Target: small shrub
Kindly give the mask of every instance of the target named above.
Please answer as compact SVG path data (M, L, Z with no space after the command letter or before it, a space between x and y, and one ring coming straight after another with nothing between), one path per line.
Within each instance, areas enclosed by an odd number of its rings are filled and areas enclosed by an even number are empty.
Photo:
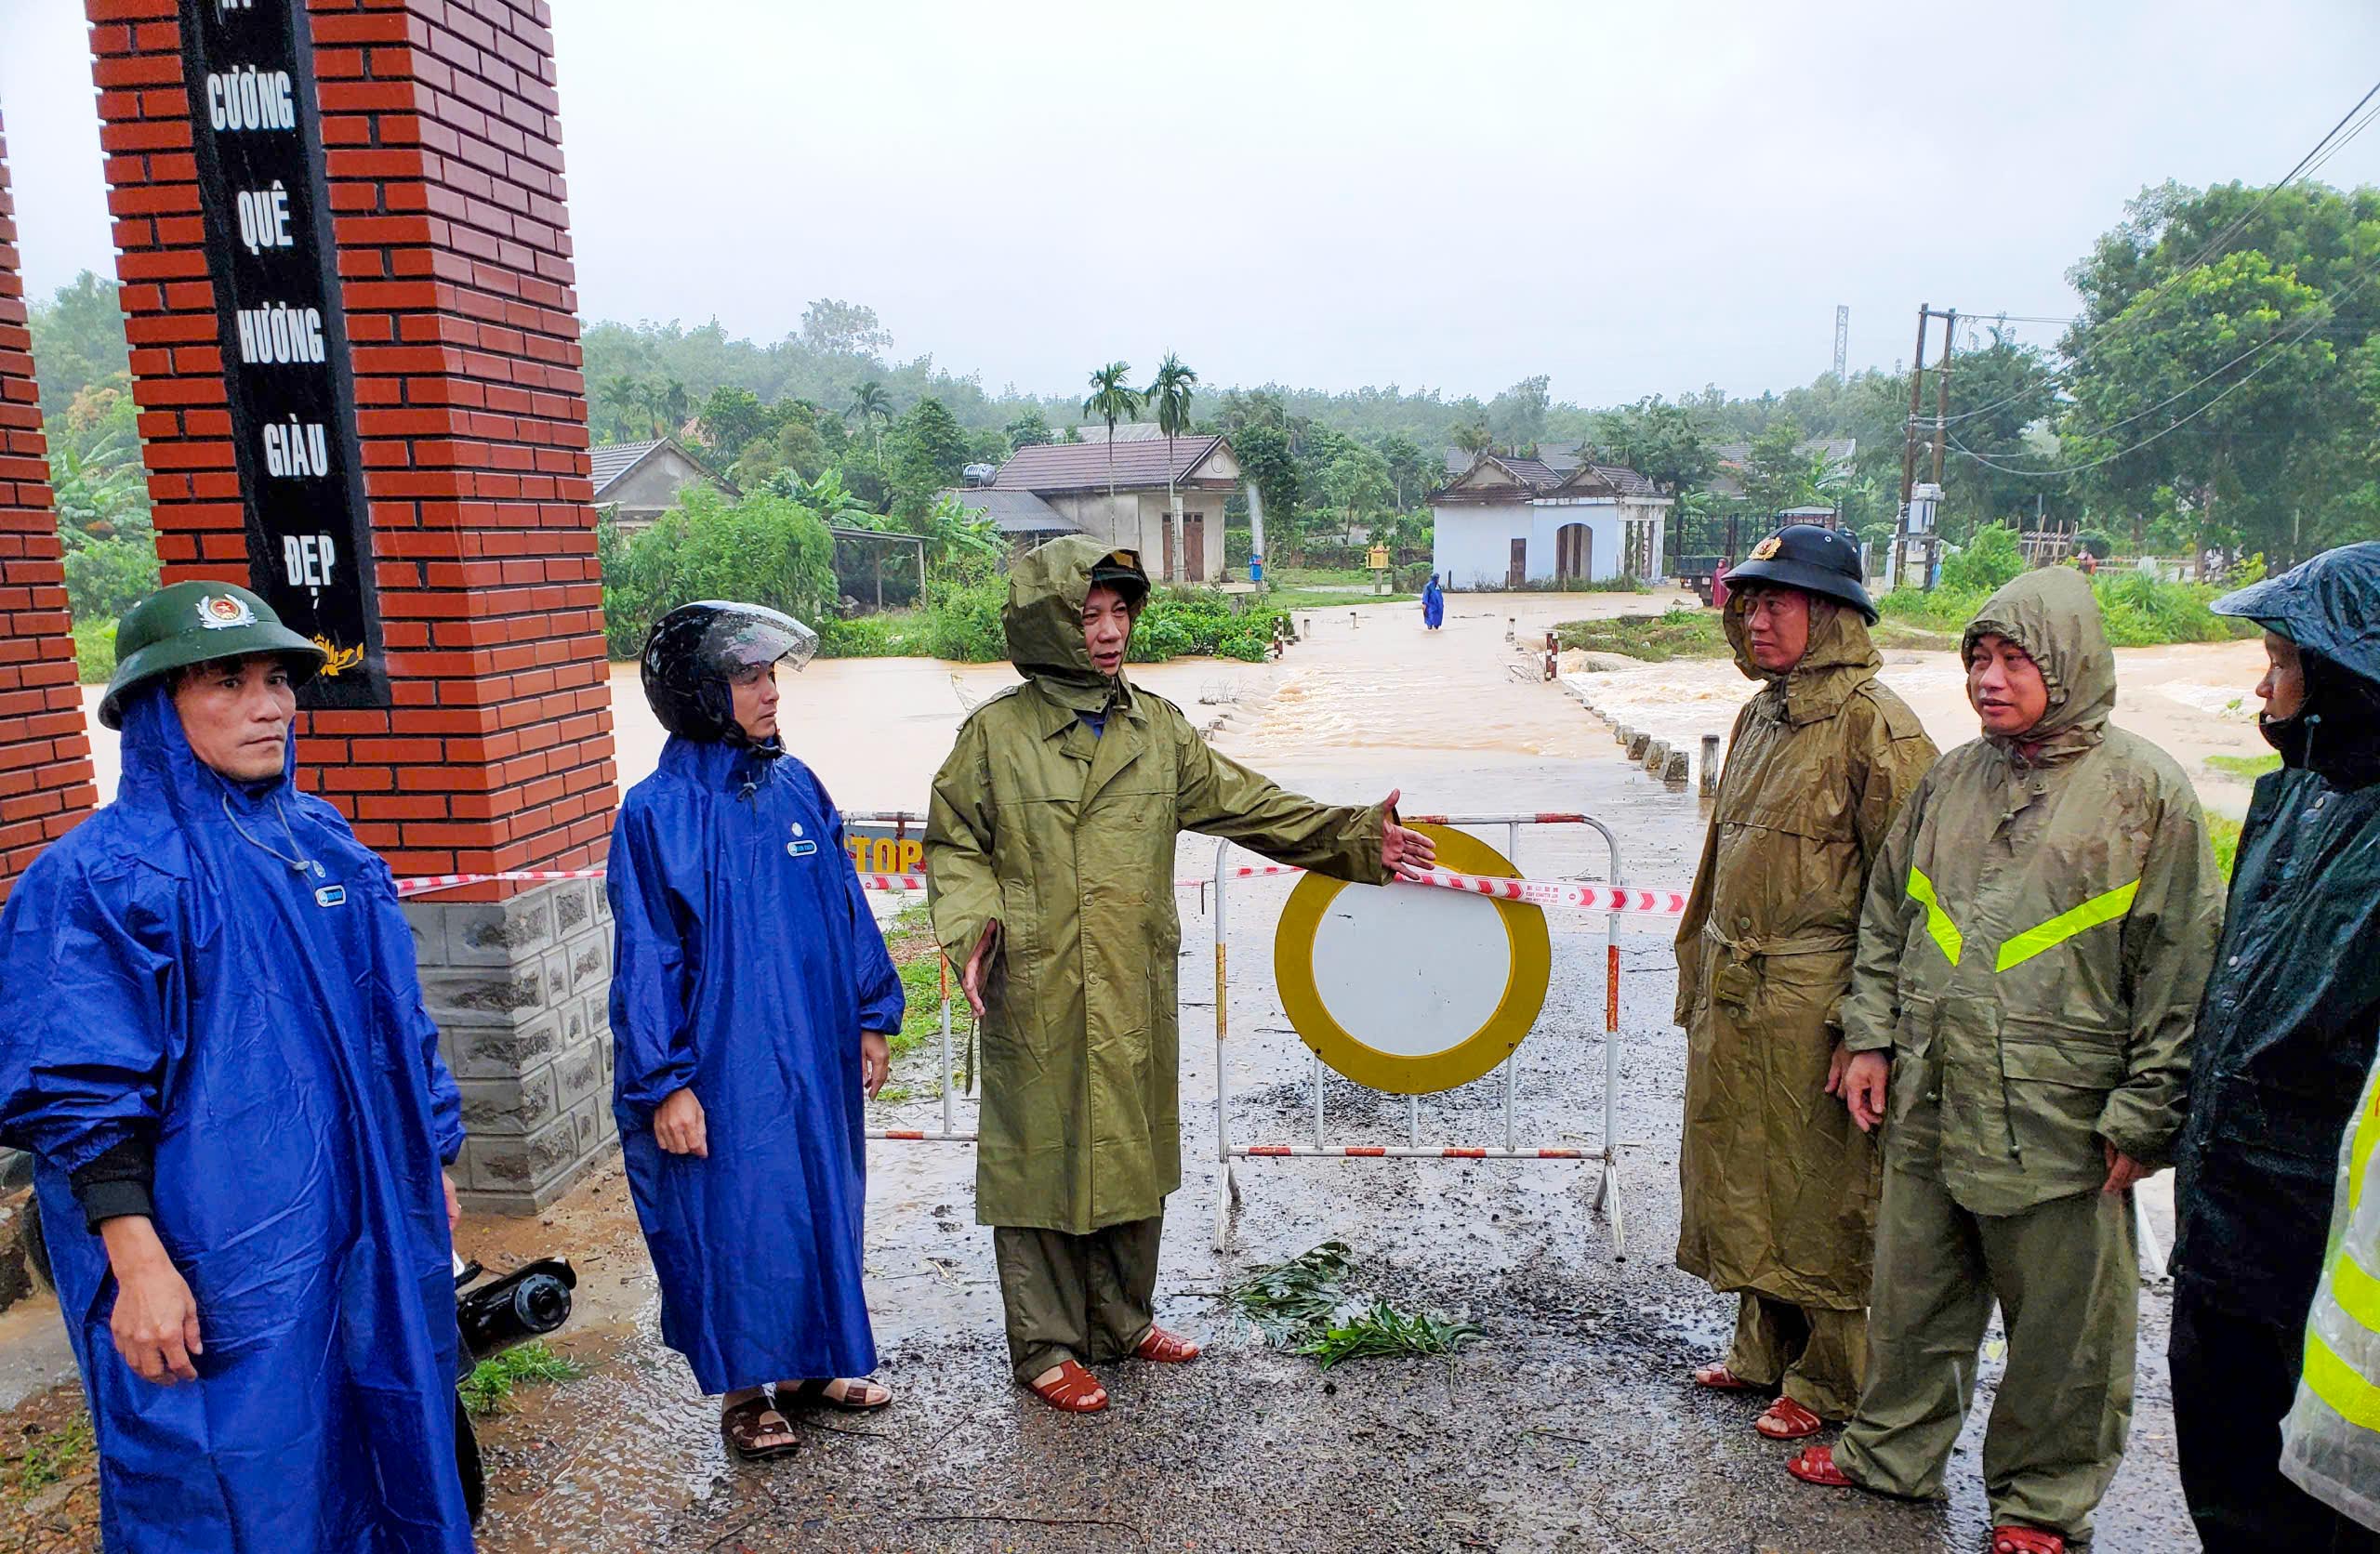
M1979 591L1987 595L2019 575L2025 569L2016 530L2004 524L1990 524L1978 530L1963 550L1943 560L1939 582L1944 590Z
M111 618L77 622L73 629L80 682L86 684L104 684L113 674L116 664L115 640L117 622Z

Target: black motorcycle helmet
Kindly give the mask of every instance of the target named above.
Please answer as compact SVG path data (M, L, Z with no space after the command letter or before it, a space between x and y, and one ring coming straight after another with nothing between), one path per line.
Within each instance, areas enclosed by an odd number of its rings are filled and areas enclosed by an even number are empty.
M820 639L810 628L785 613L760 605L705 599L669 611L652 629L641 657L641 675L644 693L657 719L670 733L690 739L743 743L746 737L733 716L732 681L748 670L790 658L798 670L814 657Z
M1754 546L1747 560L1724 574L1729 590L1762 582L1793 587L1852 606L1872 626L1879 614L1865 588L1858 544L1848 534L1816 524L1793 523L1781 528Z

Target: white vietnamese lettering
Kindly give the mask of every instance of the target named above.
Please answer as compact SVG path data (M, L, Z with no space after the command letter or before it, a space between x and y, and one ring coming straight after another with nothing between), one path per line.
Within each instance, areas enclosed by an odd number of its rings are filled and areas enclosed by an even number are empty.
M321 422L301 423L293 414L285 426L278 422L268 422L261 431L268 473L280 478L304 478L323 476L328 472L328 448L326 429Z
M210 126L218 131L289 130L296 128L295 95L289 72L282 71L260 72L253 65L228 72L208 73L205 88Z
M235 197L242 242L254 253L266 248L292 247L287 197L284 185L277 178L269 190L240 191Z
M235 322L243 362L249 364L302 362L319 364L326 360L322 311L315 308L294 308L283 302L258 308L236 309Z

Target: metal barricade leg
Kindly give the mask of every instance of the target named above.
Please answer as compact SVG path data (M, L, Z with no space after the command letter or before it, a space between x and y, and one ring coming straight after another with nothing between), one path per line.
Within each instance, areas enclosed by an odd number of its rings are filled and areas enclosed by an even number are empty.
M1226 1041L1228 1024L1226 879L1223 866L1231 843L1221 842L1216 852L1214 914L1216 1085L1215 1115L1220 1179L1217 1189L1213 1240L1214 1249L1222 1252L1228 1244L1231 1208L1239 1199L1229 1145L1227 1109L1229 1088Z

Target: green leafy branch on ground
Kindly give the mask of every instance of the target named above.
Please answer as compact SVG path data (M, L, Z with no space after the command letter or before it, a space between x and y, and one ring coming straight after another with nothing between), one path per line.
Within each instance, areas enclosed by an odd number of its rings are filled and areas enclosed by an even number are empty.
M579 1379L587 1374L585 1367L552 1351L541 1341L531 1340L478 1363L458 1388L468 1412L476 1418L506 1412L516 1386L562 1383Z
M83 1470L95 1451L95 1439L88 1416L79 1414L64 1429L36 1432L30 1425L23 1448L11 1458L15 1470L4 1482L9 1498L24 1499Z
M1428 1312L1402 1312L1377 1297L1367 1305L1348 1303L1346 1284L1354 1266L1354 1253L1344 1243L1330 1240L1293 1258L1254 1269L1246 1279L1222 1292L1221 1297L1256 1328L1270 1345L1314 1357L1323 1370L1356 1359L1448 1354L1483 1336L1475 1325Z

